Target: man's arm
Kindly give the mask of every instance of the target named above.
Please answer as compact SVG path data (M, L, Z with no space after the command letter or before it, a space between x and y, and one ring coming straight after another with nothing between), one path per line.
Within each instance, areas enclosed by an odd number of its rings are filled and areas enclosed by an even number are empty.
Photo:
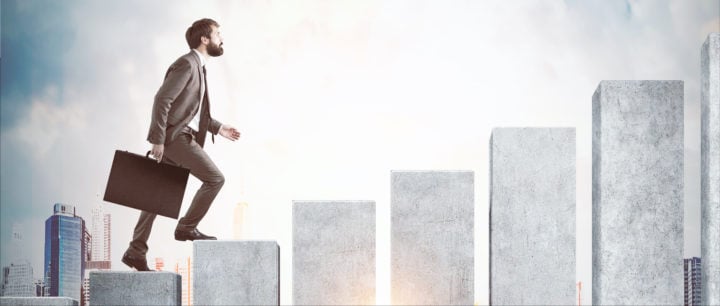
M152 112L152 117L147 140L154 145L164 145L166 136L167 121L168 113L172 104L177 97L184 89L191 76L191 64L186 59L182 58L177 61L169 68L163 83L155 96Z
M217 120L211 118L210 125L208 130L213 134L218 134L220 131L220 129L223 124Z
M211 119L209 131L214 135L219 134L230 140L234 141L240 139L241 133L237 129L232 126L225 124L223 124L215 119Z

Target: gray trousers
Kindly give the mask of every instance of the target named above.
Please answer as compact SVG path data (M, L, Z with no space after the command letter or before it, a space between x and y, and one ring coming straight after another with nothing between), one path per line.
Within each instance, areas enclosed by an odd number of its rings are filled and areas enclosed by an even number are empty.
M179 220L176 230L190 231L195 229L204 216L223 185L225 180L223 175L200 145L195 141L195 137L188 127L186 130L180 133L175 140L165 145L162 162L180 166L190 169L190 173L201 181L202 185L195 195L190 206L185 215ZM156 214L142 211L135 228L133 238L127 251L131 256L145 256L148 249L147 243Z

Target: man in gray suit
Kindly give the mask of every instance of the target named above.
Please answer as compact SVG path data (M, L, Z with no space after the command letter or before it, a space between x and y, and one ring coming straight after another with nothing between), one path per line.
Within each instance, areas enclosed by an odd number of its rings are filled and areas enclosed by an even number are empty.
M164 80L155 97L152 112L152 116L147 140L152 144L151 153L158 161L190 168L190 173L202 181L202 185L195 195L185 216L179 220L174 234L177 241L216 240L216 238L199 232L197 226L204 216L224 183L224 176L203 149L206 133L211 132L214 143L214 135L218 134L232 141L240 139L240 132L233 127L219 122L211 117L205 70L205 62L211 57L223 55L222 40L218 23L211 19L202 19L195 22L186 30L186 39L191 51L178 59L169 67ZM147 243L156 214L142 211L134 231L133 239L122 259L123 263L140 271L149 271L146 259Z

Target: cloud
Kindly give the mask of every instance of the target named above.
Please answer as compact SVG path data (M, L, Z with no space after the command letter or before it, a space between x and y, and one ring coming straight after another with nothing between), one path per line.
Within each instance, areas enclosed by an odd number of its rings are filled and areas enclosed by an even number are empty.
M3 137L7 137L14 140L19 144L23 146L22 150L30 154L38 160L42 160L61 138L66 133L86 128L86 106L79 103L73 102L62 104L58 102L61 100L61 94L56 86L48 86L41 95L31 98L29 110L26 117L19 121L15 127L7 131L3 131Z
M63 60L68 49L75 41L75 30L66 22L70 19L72 6L57 2L33 1L2 1L2 14L0 30L2 34L2 52L3 60L0 72L0 85L3 89L0 93L2 108L0 126L4 129L14 126L27 112L30 105L26 102L37 92L42 92L46 87L54 85L62 89L62 78L65 68Z

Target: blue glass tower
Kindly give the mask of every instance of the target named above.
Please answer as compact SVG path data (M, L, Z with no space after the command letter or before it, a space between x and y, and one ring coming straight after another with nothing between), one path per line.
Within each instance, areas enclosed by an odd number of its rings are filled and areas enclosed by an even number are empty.
M45 221L45 245L44 268L46 288L46 295L70 297L80 302L85 264L84 255L86 253L85 228L84 220L76 215L74 206L59 204L54 204L54 214Z

